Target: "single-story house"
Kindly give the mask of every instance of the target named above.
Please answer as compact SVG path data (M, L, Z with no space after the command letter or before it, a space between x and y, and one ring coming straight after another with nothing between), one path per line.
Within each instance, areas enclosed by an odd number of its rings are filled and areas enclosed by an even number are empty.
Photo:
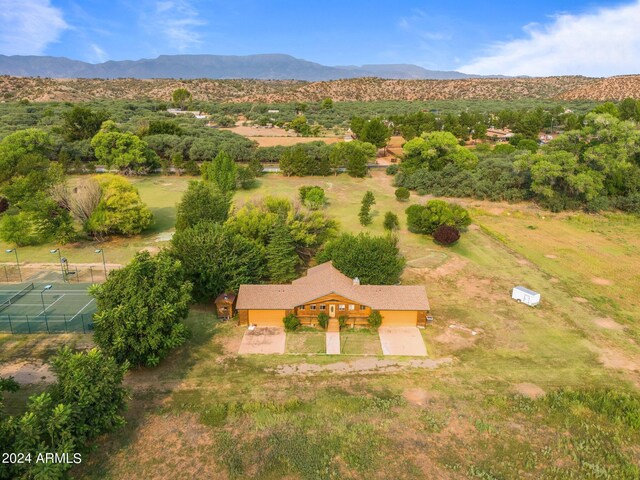
M309 269L306 275L289 284L271 285L241 285L237 297L236 307L241 325L271 326L282 326L284 317L293 312L300 320L302 325L316 325L319 313L325 313L331 318L347 317L347 325L355 326L368 324L368 318L373 310L378 310L383 317L382 326L412 326L425 325L430 308L425 288L421 286L377 285L361 285L357 278L352 279L342 273L333 266L332 262L327 262Z
M498 142L505 142L515 135L508 129L498 129L491 127L487 129L486 136L487 139Z

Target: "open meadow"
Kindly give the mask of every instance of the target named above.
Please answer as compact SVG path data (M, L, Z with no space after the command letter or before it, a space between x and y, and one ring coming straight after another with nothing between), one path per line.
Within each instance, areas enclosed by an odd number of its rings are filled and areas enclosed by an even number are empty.
M156 368L134 370L125 378L132 395L125 428L101 438L86 462L70 471L74 477L90 479L151 478L281 479L354 478L376 479L471 478L498 479L638 478L640 458L638 417L621 398L601 393L614 387L620 394L640 388L640 220L624 215L551 214L529 203L511 204L459 199L455 200L470 209L474 223L453 248L440 247L428 237L407 232L404 211L411 203L424 203L429 197L412 196L408 203L395 200L392 178L379 171L369 178L264 176L256 188L236 193L235 207L267 195L297 198L300 185L322 185L328 197L327 214L339 221L342 231L381 234L384 213L391 210L401 218L400 247L408 261L403 277L404 284L425 284L435 321L423 331L430 362L414 363L408 358L396 358L394 367L384 363L379 346L364 331L343 335L345 357L323 355L323 336L307 331L288 336L285 355L237 356L243 328L215 320L210 305L194 307L187 321L192 336ZM154 227L142 236L101 243L112 263L125 263L141 248L159 249L169 240L175 218L175 206L189 179L185 177L147 177L133 180L155 217ZM24 364L43 369L42 382L49 381L43 364L57 344L91 345L90 335L71 334L63 336L0 336L0 359L6 374L7 366ZM511 287L522 284L543 294L539 307L533 309L510 299ZM368 189L375 194L373 225L362 228L357 219L361 198ZM63 246L71 261L95 261L94 244ZM35 261L49 261L48 249L21 249ZM8 408L13 410L26 393L6 394ZM580 390L580 394L558 390L564 388Z

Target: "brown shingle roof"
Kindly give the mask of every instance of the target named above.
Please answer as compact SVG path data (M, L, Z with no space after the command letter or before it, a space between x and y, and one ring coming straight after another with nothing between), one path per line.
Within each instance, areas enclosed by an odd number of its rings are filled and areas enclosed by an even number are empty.
M353 281L334 267L330 261L307 270L307 275L298 279L287 285L240 285L236 309L292 309L302 304L309 303L320 297L333 293L343 296L353 301L377 310L429 310L429 304L425 288L421 286L354 285Z

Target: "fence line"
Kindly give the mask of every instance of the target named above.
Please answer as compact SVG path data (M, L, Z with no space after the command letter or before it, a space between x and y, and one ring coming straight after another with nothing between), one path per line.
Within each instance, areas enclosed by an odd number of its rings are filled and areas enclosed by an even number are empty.
M0 267L0 283L36 282L40 279L54 283L63 282L63 275L59 265L33 267L28 264L20 264L20 271L15 264L2 264ZM76 264L70 264L65 273L66 283L103 283L106 279L104 267L99 266ZM107 275L112 271L119 269L118 267L107 267Z
M46 315L0 315L0 333L23 334L48 333L59 333L80 332L85 333L93 331L92 314L76 313L78 314Z

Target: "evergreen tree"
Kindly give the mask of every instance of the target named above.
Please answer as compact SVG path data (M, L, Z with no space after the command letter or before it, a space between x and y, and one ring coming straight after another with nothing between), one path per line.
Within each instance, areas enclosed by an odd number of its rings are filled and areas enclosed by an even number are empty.
M384 229L390 231L394 231L398 230L400 226L398 217L395 213L388 211L385 215L383 225Z
M371 191L367 191L363 197L361 204L361 208L359 213L359 217L361 225L365 226L369 225L372 221L371 210L371 206L375 204L375 197Z
M222 194L215 185L207 182L191 181L188 188L181 201L177 206L176 230L180 230L191 227L202 221L209 221L218 223L222 223L227 220L228 214L230 207L230 200L229 195Z
M280 221L274 226L268 246L266 254L267 258L267 267L271 280L277 283L286 283L296 278L296 268L299 261L295 247L295 243L288 228L284 222Z
M235 191L237 183L237 177L238 173L236 164L226 152L221 150L217 155L212 162L206 164L203 169L203 180L214 183L222 193L226 193Z

